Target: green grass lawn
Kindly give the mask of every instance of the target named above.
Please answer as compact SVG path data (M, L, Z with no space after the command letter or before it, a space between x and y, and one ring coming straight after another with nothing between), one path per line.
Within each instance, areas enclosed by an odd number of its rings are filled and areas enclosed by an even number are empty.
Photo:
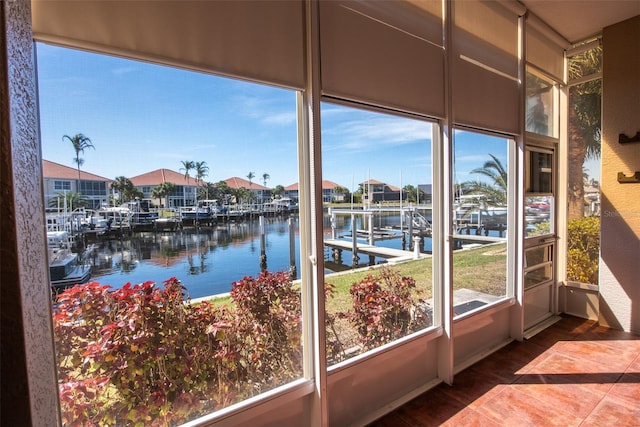
M453 290L468 289L496 296L504 296L506 289L506 243L500 243L481 246L476 248L456 251L453 256ZM350 291L353 284L359 282L368 275L379 276L380 270L388 264L381 264L376 266L326 275L325 282L332 285L334 290L333 295L327 299L325 308L329 318L333 318L333 326L327 336L328 344L338 342L342 350L333 356L331 363L336 363L363 351L358 333L345 314L353 311L353 301ZM413 295L416 302L420 300L427 301L433 297L433 259L430 257L417 260L412 260L389 266L401 276L414 278L416 286ZM223 305L233 311L233 302L228 295L210 300L217 305Z
M500 243L480 247L468 250L456 251L453 258L453 282L454 290L464 288L498 296L504 295L506 287L506 244ZM335 286L335 293L334 298L327 302L327 310L331 312L344 311L348 309L351 303L350 289L352 284L357 282L369 274L375 275L375 268L367 268L352 272L327 275L325 281ZM402 276L412 277L416 282L416 289L421 292L417 295L423 299L432 299L432 257L424 259L407 261L393 266Z
M454 290L463 288L470 289L496 296L504 295L506 287L506 244L499 243L461 251L455 251L453 259L453 282ZM332 313L348 310L351 305L351 296L349 292L352 284L356 283L369 274L375 275L378 266L327 275L324 281L335 286L334 297L327 301L327 310ZM432 257L418 260L413 260L397 264L393 266L402 276L412 277L415 281L419 297L426 300L432 298ZM217 304L230 305L231 301L228 295L211 300Z

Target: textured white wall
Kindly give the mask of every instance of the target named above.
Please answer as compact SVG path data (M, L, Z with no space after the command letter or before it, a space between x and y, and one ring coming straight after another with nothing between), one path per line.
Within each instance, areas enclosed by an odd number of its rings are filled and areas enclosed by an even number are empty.
M603 100L602 167L601 183L602 199L600 282L600 322L613 327L640 333L640 183L622 184L617 181L617 174L622 171L627 177L640 170L640 143L622 144L618 142L620 132L633 137L640 129L640 16L630 19L603 29Z

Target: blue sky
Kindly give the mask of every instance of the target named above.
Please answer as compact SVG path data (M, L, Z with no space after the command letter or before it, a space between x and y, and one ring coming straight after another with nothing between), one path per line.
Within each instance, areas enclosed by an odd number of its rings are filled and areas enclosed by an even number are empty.
M255 175L254 182L262 183L262 174L269 174L268 187L297 183L296 103L294 91L80 51L38 44L38 68L43 158L72 167L75 154L69 142L62 140L62 136L82 133L89 137L96 148L84 151L82 169L110 179L122 175L131 177L160 168L171 169L180 172L184 160L206 161L210 171L206 180L214 182L234 176L245 178L252 171ZM399 186L431 183L431 126L428 122L324 103L322 109L323 177L351 189L369 177ZM487 161L489 153L495 154L506 164L506 142L502 139L462 132L456 135L456 180L461 181L477 178L467 172Z

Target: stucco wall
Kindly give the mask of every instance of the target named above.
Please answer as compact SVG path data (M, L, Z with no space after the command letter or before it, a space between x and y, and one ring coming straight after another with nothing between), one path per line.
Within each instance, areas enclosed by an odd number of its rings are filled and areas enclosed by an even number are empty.
M0 221L0 247L2 339L2 406L0 424L10 426L38 426L49 427L59 425L57 385L52 330L51 295L48 274L42 193L42 167L40 150L33 38L31 28L31 3L27 0L1 1L3 31L0 48L4 49L0 76L2 108L0 112L1 131L0 188L2 195L3 217Z
M640 16L631 19L606 28L603 32L603 64L602 167L601 182L602 188L600 287L600 322L613 327L640 333L640 183L620 184L617 178L619 171L629 176L640 170L640 143L619 144L619 133L633 136L640 131Z

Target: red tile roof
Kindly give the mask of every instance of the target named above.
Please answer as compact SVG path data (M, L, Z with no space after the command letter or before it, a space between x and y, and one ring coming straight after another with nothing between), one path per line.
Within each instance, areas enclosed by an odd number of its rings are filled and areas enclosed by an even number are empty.
M334 189L337 187L342 187L342 186L334 182L327 180L323 180L322 183L322 188L325 189Z
M46 160L42 159L43 177L46 179L53 179L78 180L78 172L77 168L70 167ZM110 182L111 180L107 178L86 172L81 169L80 174L81 180L88 181L103 181Z
M156 186L166 182L170 182L176 185L198 186L194 178L190 177L188 181L183 174L168 169L159 169L143 174L130 178L135 187L146 186Z
M327 180L323 180L322 183L322 189L333 189L337 187L342 187L341 185L331 181ZM295 183L288 186L284 187L285 191L298 191L299 189L299 183Z
M363 182L359 184L360 186L371 185L383 185L385 186L392 191L397 191L398 193L401 189L399 187L389 184L373 179L370 179L368 180Z
M244 188L252 190L270 190L270 188L264 186L252 181L251 183L247 180L237 177L232 177L224 180L229 187L233 189Z
M369 180L363 182L358 185L369 185L369 184L373 185L377 185L386 184L386 183L373 179L369 179Z

